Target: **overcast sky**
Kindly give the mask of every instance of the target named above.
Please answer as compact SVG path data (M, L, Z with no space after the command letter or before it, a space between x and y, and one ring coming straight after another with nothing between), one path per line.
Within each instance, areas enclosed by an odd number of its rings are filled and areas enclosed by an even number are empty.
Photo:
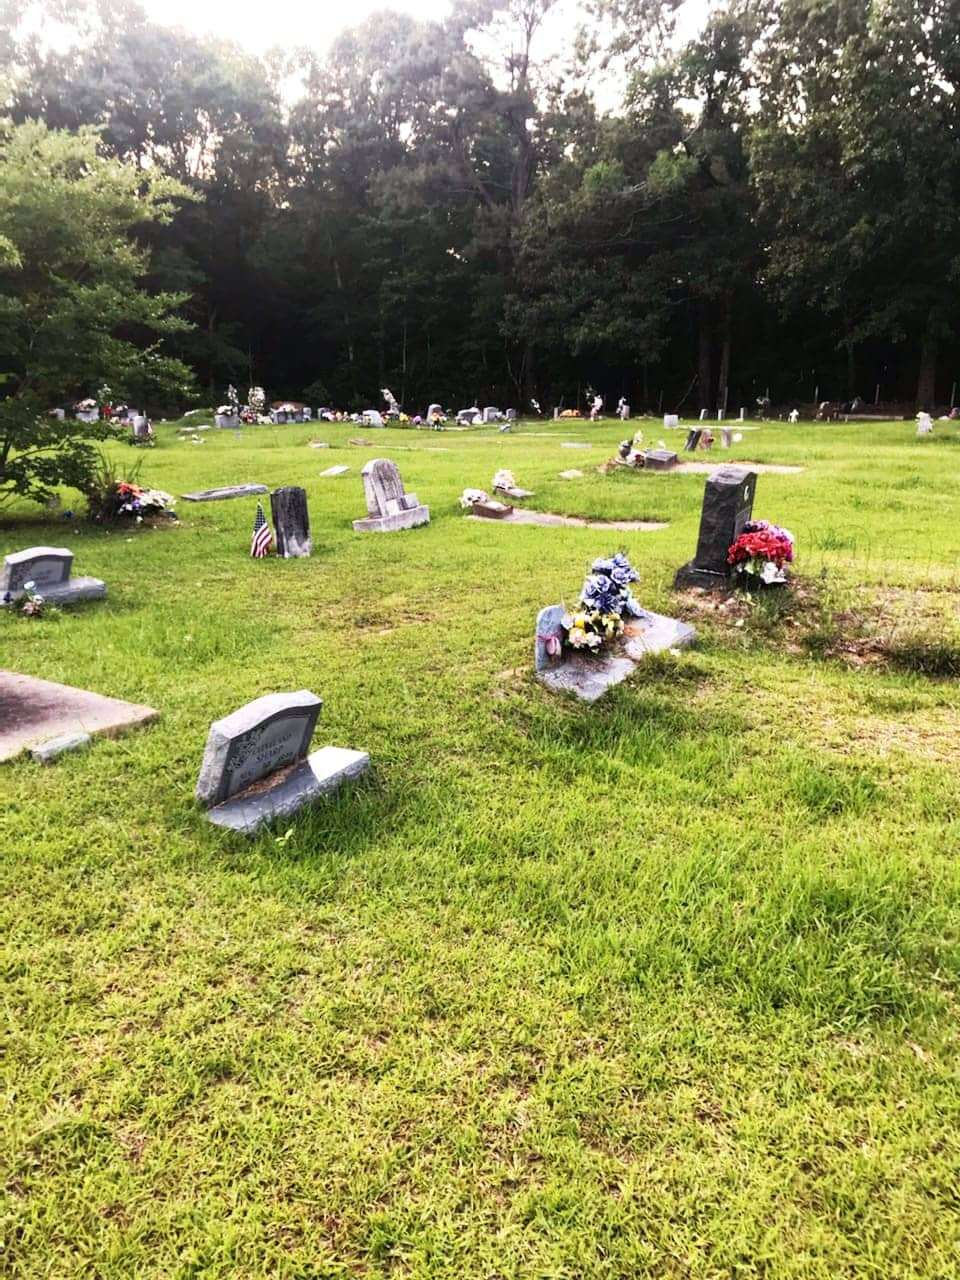
M329 0L224 0L140 0L152 18L168 25L182 26L196 32L210 32L233 39L251 51L262 52L275 46L292 47L305 45L323 51L341 30L362 22L376 11L387 8L403 11L424 19L442 18L449 11L449 0L345 0L341 3ZM576 0L560 0L559 11L551 22L546 38L551 47L543 52L556 52L576 26L579 6ZM709 5L710 0L687 0L686 26L695 26Z

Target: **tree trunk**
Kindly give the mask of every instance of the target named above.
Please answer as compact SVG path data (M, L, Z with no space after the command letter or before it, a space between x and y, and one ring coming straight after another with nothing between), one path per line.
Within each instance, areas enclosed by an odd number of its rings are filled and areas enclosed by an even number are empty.
M921 349L919 374L917 388L917 409L932 412L935 404L938 341L928 325Z
M712 406L713 372L712 359L712 332L709 305L705 300L698 303L698 403L701 410L710 410Z
M271 495L271 509L275 529L277 554L283 558L301 558L310 556L312 548L306 493L302 487L288 486L273 491Z
M847 361L847 399L852 401L857 394L856 387L856 368L854 347L852 343L848 343L846 347Z
M729 389L729 376L732 340L732 302L728 296L723 303L721 319L721 348L717 395L717 407L726 414Z

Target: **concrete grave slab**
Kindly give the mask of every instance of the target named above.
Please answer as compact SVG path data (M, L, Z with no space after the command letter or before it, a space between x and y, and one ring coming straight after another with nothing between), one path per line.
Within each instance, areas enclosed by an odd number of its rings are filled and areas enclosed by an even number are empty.
M231 499L267 493L269 488L265 485L248 483L234 486L225 486L182 495L183 499L192 502L204 502Z
M97 734L112 735L157 719L159 712L148 706L126 702L88 691L0 669L0 761L12 759L25 750L61 736L79 734Z

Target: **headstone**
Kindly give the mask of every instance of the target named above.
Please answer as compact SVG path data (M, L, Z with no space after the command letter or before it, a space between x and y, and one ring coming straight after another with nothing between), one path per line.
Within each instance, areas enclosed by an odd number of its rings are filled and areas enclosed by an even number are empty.
M419 503L415 494L406 494L396 464L386 459L374 459L365 465L361 473L363 480L368 513L368 517L353 522L353 528L357 531L385 532L414 527L429 523L429 508Z
M560 447L571 449L588 449L592 447L589 442L562 442Z
M77 420L86 423L91 423L99 421L99 409L76 410L75 416Z
M517 410L514 408L508 408L505 412L505 416L508 421L512 422L517 419Z
M42 596L45 602L58 605L66 605L92 599L100 599L106 596L106 586L102 580L88 577L71 578L73 553L67 548L35 547L6 556L0 574L0 607L14 604L27 594L25 583L33 583L30 593Z
M183 499L192 502L201 502L231 499L267 493L269 488L265 485L248 483L234 486L226 486L182 495Z
M287 816L367 770L370 761L367 753L331 747L307 754L323 701L308 690L291 693L272 694L257 699L211 725L196 790L197 799L209 808L208 817L215 825L253 835L266 821Z
M159 713L152 708L107 697L88 691L8 671L0 671L0 761L14 758L25 750L66 735L89 734L112 734L157 718Z
M675 414L665 414L663 420L664 428L668 429L679 428L679 416Z
M669 450L659 448L646 451L643 455L645 469L664 471L670 470L676 467L679 461L677 453Z
M502 493L514 499L520 500L534 496L534 491L530 491L517 486L494 486L494 491Z
M342 464L335 465L321 472L320 477L325 478L337 477L346 473L350 470L349 466Z
M699 446L703 433L703 429L691 429L688 433L684 448L685 451L695 451Z
M368 410L363 412L361 419L363 425L380 428L385 425L381 413L377 410Z
M726 449L731 447L733 434L731 429L726 428L722 428L720 433L721 437L721 447Z
M214 418L215 424L218 428L231 429L236 429L239 425L239 415L231 413L227 414L215 413Z
M284 486L271 493L271 509L275 531L277 555L283 558L305 558L311 555L312 545L306 493L303 488L295 486Z
M700 421L704 421L707 416L707 412L708 412L706 408L702 408L700 411L699 418Z
M756 485L756 474L744 468L725 466L717 469L706 481L696 554L694 559L678 571L674 587L702 586L709 588L727 587L731 574L727 560L728 550L751 517Z
M584 477L584 471L577 469L569 469L559 473L559 477L568 480L580 478Z
M493 406L488 406L483 409L482 420L485 424L499 421L502 416L501 411L497 408Z

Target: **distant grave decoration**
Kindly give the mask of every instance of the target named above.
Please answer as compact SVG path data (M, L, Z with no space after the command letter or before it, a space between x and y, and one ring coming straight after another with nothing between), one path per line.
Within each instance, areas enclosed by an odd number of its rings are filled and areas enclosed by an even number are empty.
M514 499L522 499L534 496L534 492L518 486L512 472L507 469L500 469L495 474L492 481L492 487L495 492L501 492Z
M620 467L655 470L671 470L678 465L678 457L675 452L667 449L664 440L659 440L656 449L644 448L644 439L642 430L638 430L631 439L620 441L616 455L607 463L602 465L600 470L605 473Z
M793 562L795 541L792 534L786 529L762 520L748 522L728 550L727 562L733 568L736 585L745 589L752 589L785 584L787 580L786 566Z
M165 491L144 486L132 479L120 480L102 473L87 491L88 508L91 520L100 524L125 524L138 525L147 524L155 527L177 524L176 499Z
M504 519L512 515L514 507L492 498L484 490L468 488L463 491L460 500L460 506L473 515L493 519Z
M553 690L570 692L590 703L632 674L639 662L651 654L678 650L693 643L696 636L694 629L684 622L645 610L635 599L630 588L640 579L626 555L618 553L611 557L595 560L585 580L577 605L571 611L558 604L541 610L536 622L535 663L537 678Z

